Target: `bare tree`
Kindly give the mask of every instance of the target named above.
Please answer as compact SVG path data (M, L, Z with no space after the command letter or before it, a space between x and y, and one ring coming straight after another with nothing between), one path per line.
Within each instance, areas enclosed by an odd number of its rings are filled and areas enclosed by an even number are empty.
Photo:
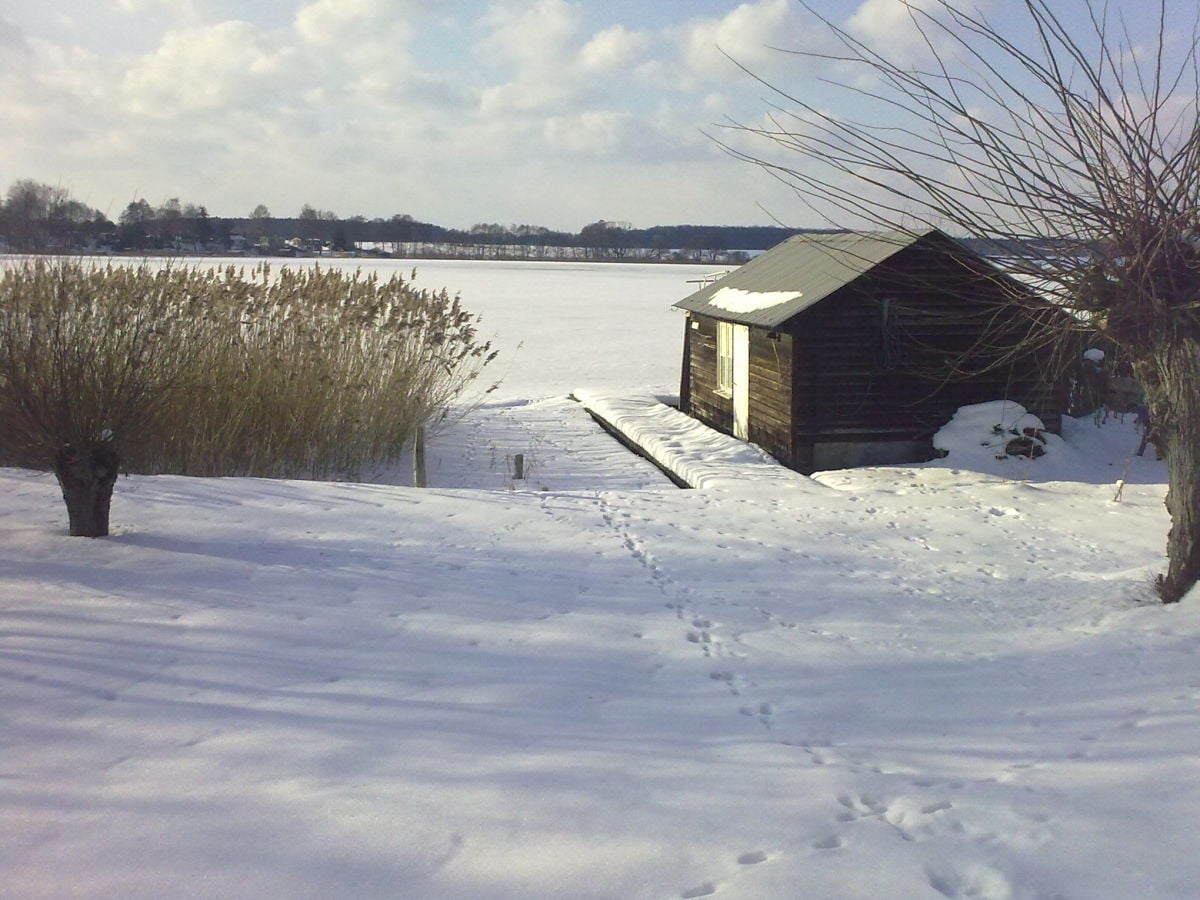
M6 203L0 204L0 213L10 229L9 237L16 248L23 250L42 250L46 245L55 220L67 218L67 212L77 212L69 206L74 202L65 188L39 183L29 179L20 179L8 188Z
M1156 583L1162 601L1177 602L1200 577L1200 85L1196 55L1200 34L1194 2L1164 0L1138 7L1140 34L1101 0L1024 0L1005 4L1002 26L962 0L895 0L905 8L925 62L918 66L822 17L800 0L822 28L834 50L787 50L833 74L823 83L856 111L851 119L829 104L757 79L773 92L769 115L756 126L730 122L722 146L774 174L812 209L832 223L915 231L934 227L1015 249L1012 268L1071 314L1054 318L1107 336L1124 356L1145 391L1158 448L1168 460L1169 566ZM1073 11L1085 27L1070 25Z

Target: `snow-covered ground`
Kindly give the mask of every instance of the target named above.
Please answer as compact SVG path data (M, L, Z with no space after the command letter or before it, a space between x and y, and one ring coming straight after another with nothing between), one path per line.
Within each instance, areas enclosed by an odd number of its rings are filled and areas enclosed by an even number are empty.
M1200 881L1200 596L1166 609L1149 601L1167 532L1162 463L1130 455L1138 443L1132 422L1071 422L1043 459L1022 462L969 451L978 422L946 436L952 453L937 464L831 472L809 479L772 471L710 433L688 430L652 397L674 389L683 323L665 307L689 291L684 269L605 266L489 273L496 284L525 281L511 307L482 295L490 279L461 263L443 273L515 355L504 386L430 445L430 487L133 476L119 482L109 540L69 539L52 477L0 469L0 896L18 898L682 898L1192 898ZM647 433L665 433L703 487L682 491L599 429L569 394L574 388L613 417L637 418ZM527 478L514 479L514 454L524 454Z

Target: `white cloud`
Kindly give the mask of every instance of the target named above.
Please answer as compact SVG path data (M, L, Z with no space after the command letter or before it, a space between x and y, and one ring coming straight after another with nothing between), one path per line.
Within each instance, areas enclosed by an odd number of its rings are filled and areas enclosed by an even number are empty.
M547 144L553 151L561 151L574 155L604 156L612 153L622 146L636 126L632 115L625 112L603 111L589 111L578 115L553 117L545 121L544 137Z
M650 42L648 36L642 33L631 32L620 24L606 29L594 35L582 49L579 55L579 62L583 69L589 71L608 71L629 66Z
M488 31L485 46L496 51L526 70L550 71L567 59L571 43L578 33L582 22L582 16L578 6L561 0L538 0L518 2L506 0L493 5L481 23Z
M583 32L581 4L555 0L505 0L493 5L482 23L487 32L479 47L480 71L500 74L499 80L480 89L480 112L486 116L520 112L570 112L569 105L596 101L600 96L612 90L617 76L630 75L650 43L650 35L615 24L590 35Z
M486 32L477 52L483 70L508 70L512 77L480 89L479 111L486 117L559 108L577 94L578 83L574 57L583 17L577 5L560 0L502 0L493 5L480 23Z
M346 213L384 214L394 202L440 222L454 205L477 208L466 221L519 216L565 222L559 204L581 223L603 215L639 216L621 209L650 187L674 197L644 171L673 172L700 165L728 166L698 130L738 102L737 75L696 88L685 64L691 31L676 24L657 29L579 0L475 0L460 4L433 4L412 0L285 0L246 4L233 0L63 0L71 21L0 19L0 157L0 167L18 176L65 181L104 207L110 197L118 210L134 196L175 197L206 203L215 214L244 212L261 200L282 214L304 202ZM753 48L779 37L777 12L793 0L757 0L694 29L733 48ZM544 186L544 213L522 210ZM549 186L569 183L584 192L568 198ZM628 196L610 210L606 200L617 191ZM468 178L478 180L478 190L463 195Z
M685 60L692 70L703 75L727 78L735 70L727 57L755 70L780 56L771 49L795 43L796 6L792 0L760 0L752 3L743 3L723 18L695 21L685 26L684 39Z
M385 0L316 0L298 10L294 22L295 30L305 40L316 45L332 45L355 40L379 40L381 27L392 37L398 29L403 29L405 3L399 4Z
M940 5L938 0L864 0L845 23L846 30L869 47L884 53L891 60L898 63L911 63L928 55L930 41L936 47L944 44L944 36L928 21L929 17L937 17ZM981 9L985 1L973 2L965 0L957 5L963 12L972 13Z
M214 19L212 0L103 0L102 5L114 9L119 16L120 27L125 34L121 37L126 38L132 35L150 35L162 28L196 27ZM59 13L60 20L70 31L79 22L88 18L80 15L77 9L80 0L60 4L67 9ZM216 18L224 18L218 14Z
M31 51L23 33L16 25L0 16L0 71L22 72L26 70Z
M110 4L120 12L127 15L142 15L147 13L160 11L193 15L196 9L194 0L109 0Z
M184 113L238 105L254 88L255 83L279 74L290 54L287 50L276 49L258 29L246 22L228 21L214 25L169 32L156 51L144 57L130 69L124 80L123 91L128 110L137 114L168 118Z
M80 46L54 44L41 39L29 39L27 45L25 78L29 86L29 93L11 100L22 100L31 105L50 104L52 114L76 115L83 109L102 110L109 99L107 91L117 69L113 61Z
M304 61L303 70L296 75L306 85L319 84L331 102L343 103L361 100L377 109L392 103L403 105L449 102L456 107L462 105L465 91L452 89L440 73L422 73L413 58L412 45L415 35L423 28L429 27L438 10L426 10L418 0L316 0L306 3L297 13L293 22L298 54Z
M480 93L479 110L484 116L501 115L511 112L530 112L548 109L562 105L574 95L575 87L564 79L547 80L533 79L523 79L484 88Z

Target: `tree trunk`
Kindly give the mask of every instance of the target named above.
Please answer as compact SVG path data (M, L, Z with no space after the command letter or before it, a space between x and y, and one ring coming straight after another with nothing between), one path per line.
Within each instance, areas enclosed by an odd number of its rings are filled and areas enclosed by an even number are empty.
M1152 442L1166 458L1169 483L1166 505L1171 518L1171 527L1167 543L1168 571L1157 578L1157 590L1164 603L1178 602L1200 579L1200 340L1182 337L1158 348L1154 355L1152 373L1146 384L1152 419Z
M109 515L113 488L119 472L119 456L110 445L96 443L80 448L68 445L59 450L55 458L54 469L67 507L69 519L69 532L71 536L101 537L109 535Z

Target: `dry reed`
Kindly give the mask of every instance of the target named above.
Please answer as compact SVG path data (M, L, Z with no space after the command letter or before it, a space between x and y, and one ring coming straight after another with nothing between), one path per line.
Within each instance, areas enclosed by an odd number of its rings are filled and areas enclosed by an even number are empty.
M87 264L73 261L37 259L11 265L0 278L0 464L45 467L63 444L111 443L130 472L355 479L372 469L396 462L420 427L434 424L496 355L478 333L478 321L447 291L419 290L399 276L386 280L319 267L272 272L264 263L251 271Z

